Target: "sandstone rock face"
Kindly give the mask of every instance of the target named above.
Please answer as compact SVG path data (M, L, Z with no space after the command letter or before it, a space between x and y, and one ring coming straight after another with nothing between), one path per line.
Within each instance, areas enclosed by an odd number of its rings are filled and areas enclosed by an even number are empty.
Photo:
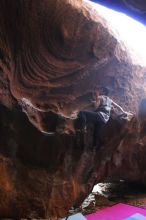
M48 217L52 218L65 216L72 206L78 206L92 189L93 185L108 178L115 179L124 178L131 180L145 181L146 164L145 159L145 125L142 121L146 115L142 115L140 123L135 117L129 122L124 121L120 122L117 117L111 119L101 132L102 146L98 151L93 145L93 137L94 129L92 124L88 125L86 133L76 131L75 120L70 120L71 112L79 111L91 104L94 94L101 86L108 87L112 98L126 110L131 111L136 114L140 99L145 97L145 68L134 64L123 43L119 42L113 31L105 20L92 10L91 6L83 1L75 0L30 0L26 1L20 0L15 2L8 0L0 0L0 7L0 110L0 190L0 217ZM63 124L64 134L55 133L59 123L60 116L64 117ZM71 129L75 132L70 133Z

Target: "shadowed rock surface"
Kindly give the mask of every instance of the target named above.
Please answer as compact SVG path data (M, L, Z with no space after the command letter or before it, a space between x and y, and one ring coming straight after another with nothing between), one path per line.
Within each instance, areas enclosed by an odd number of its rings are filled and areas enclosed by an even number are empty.
M69 119L74 110L79 111L90 105L96 91L102 86L109 88L111 97L126 110L136 114L141 97L145 97L145 68L134 64L123 42L119 42L107 21L92 10L91 6L83 1L75 0L29 0L25 1L21 0L14 2L10 0L0 0L0 7L0 123L0 197L0 217L48 217L52 218L65 216L72 206L78 206L91 191L94 184L107 179L117 179L124 178L131 181L145 181L146 164L145 159L145 131L144 114L141 114L139 122L136 116L129 122L119 121L117 116L112 118L101 132L102 147L98 150L93 146L93 125L89 124L86 133L76 131L75 120ZM53 133L61 124L63 128L63 134ZM65 116L61 123L60 116Z

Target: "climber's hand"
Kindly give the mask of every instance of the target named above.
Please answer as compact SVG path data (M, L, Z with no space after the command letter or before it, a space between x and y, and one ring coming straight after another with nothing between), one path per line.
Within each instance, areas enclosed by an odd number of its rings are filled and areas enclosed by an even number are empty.
M124 120L130 121L132 119L133 115L133 113L129 112L125 112L121 114L120 117L122 119L126 119Z

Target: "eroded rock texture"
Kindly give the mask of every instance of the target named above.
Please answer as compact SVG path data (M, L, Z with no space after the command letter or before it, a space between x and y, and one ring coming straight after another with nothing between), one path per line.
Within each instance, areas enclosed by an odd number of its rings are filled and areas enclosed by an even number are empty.
M93 135L94 129L92 124L88 125L86 133L76 131L75 120L70 119L71 113L76 110L80 111L90 104L94 97L94 93L102 86L109 88L111 97L125 109L136 113L141 98L145 96L145 68L134 65L123 43L120 43L106 21L92 10L91 6L80 0L18 0L14 2L10 0L0 0L0 7L0 123L0 217L48 217L52 218L65 216L72 206L78 206L92 189L93 185L98 182L110 178L145 181L145 138L144 134L145 128L143 121L144 114L139 122L135 116L130 122L119 121L117 117L111 119L101 132L102 147L98 151L93 145ZM62 124L64 130L62 135L55 132L59 123L60 115L64 116Z

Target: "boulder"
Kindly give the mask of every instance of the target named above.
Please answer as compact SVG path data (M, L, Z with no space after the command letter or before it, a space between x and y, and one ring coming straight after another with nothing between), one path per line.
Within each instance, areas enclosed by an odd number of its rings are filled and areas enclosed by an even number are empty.
M87 3L81 0L18 0L14 2L9 0L0 0L0 7L0 132L0 208L0 217L27 218L42 218L47 217L51 219L65 216L70 208L78 206L91 191L95 183L109 179L119 179L124 178L130 180L145 181L146 164L145 159L145 126L143 122L144 114L140 119L136 116L140 100L145 97L145 67L135 64L124 43L120 41L106 20L100 15ZM94 94L99 91L102 86L108 88L110 97L128 111L132 111L135 115L131 121L120 121L118 116L112 118L101 131L100 136L102 143L101 149L96 149L93 143L94 125L89 123L87 127L87 133L76 131L76 119L72 119L72 114L88 107L94 99ZM58 133L56 129L62 125L62 132Z

